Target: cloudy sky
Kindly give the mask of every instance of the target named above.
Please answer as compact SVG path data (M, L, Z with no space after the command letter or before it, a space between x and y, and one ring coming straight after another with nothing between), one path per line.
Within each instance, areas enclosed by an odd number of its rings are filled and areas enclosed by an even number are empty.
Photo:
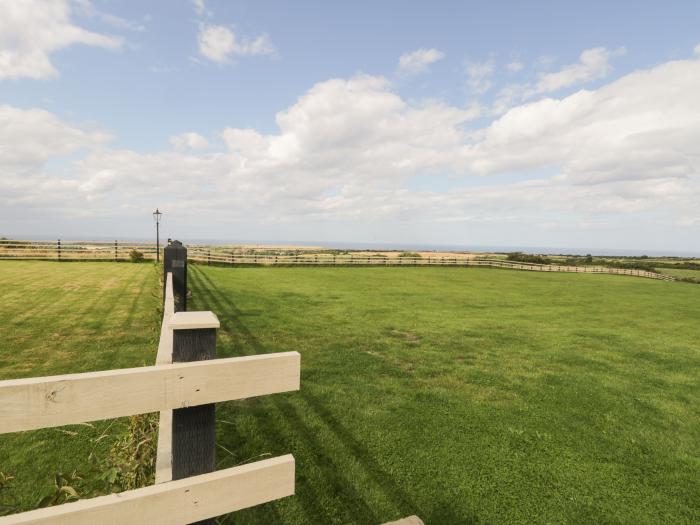
M531 246L700 252L700 2L566 2L244 1L0 0L0 236L145 238L152 234L152 209L164 210L163 234L181 238L481 246Z

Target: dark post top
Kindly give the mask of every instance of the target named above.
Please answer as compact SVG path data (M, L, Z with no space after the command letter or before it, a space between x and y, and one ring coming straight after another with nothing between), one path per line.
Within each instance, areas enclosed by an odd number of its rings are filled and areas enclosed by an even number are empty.
M187 249L180 241L174 240L169 243L164 249L164 272L163 277L165 282L168 272L171 272L173 277L173 290L175 301L175 312L187 311Z

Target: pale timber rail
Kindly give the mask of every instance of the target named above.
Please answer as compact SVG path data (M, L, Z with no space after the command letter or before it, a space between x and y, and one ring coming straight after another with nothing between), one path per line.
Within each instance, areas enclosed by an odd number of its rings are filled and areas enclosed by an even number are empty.
M172 410L162 410L159 415L157 451L155 471L155 483L160 483L172 480L171 458L172 448ZM173 291L173 280L172 273L168 271L164 284L165 288L163 312L159 342L156 359L156 365L166 365L172 363L173 341L173 331L168 321L175 314L175 303Z

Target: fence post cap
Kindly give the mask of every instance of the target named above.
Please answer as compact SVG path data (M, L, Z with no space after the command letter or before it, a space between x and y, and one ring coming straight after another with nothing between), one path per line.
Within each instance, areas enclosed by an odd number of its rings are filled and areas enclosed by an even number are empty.
M217 329L221 326L217 316L212 311L196 311L194 312L176 312L170 317L169 326L172 330L199 329L206 329L215 328Z

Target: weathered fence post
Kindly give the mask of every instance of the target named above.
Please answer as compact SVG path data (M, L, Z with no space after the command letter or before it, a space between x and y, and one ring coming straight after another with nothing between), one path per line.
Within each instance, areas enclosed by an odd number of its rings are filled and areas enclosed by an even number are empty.
M58 238L56 247L57 251L57 258L59 262L61 259L61 240L59 239Z
M116 239L114 242L114 261L117 262L118 260L118 242Z
M175 312L183 312L187 310L187 248L183 246L181 242L176 240L170 242L164 249L164 273L163 277L165 282L168 272L172 272L173 286L173 293L175 300Z
M207 265L210 265L211 263L211 249L208 249L207 256Z
M214 471L216 466L215 407L214 403L173 410L172 421L172 479L177 480ZM173 362L187 362L214 359L216 352L216 334L220 324L216 315L211 312L177 312L171 319L170 326L173 330ZM215 519L196 522L200 524L215 524Z

